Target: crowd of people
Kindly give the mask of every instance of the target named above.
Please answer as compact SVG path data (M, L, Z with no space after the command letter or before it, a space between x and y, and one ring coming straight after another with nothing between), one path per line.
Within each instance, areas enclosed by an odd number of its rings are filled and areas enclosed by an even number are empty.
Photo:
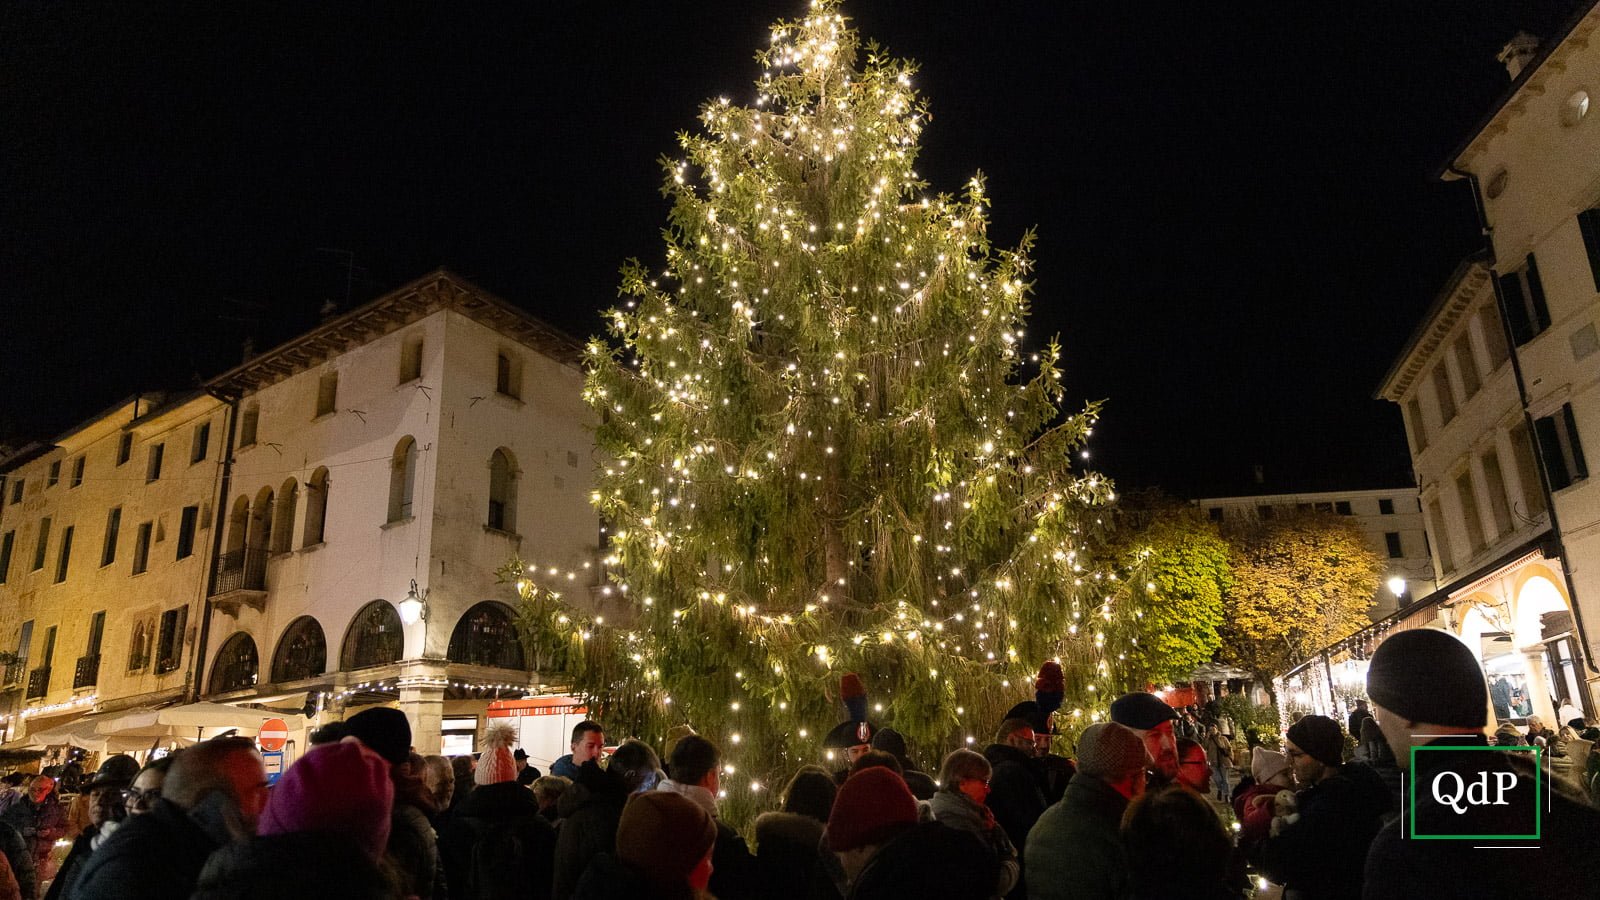
M1401 788L1416 747L1488 746L1488 688L1471 650L1444 632L1420 629L1390 637L1371 659L1365 702L1344 722L1317 715L1301 716L1285 732L1282 751L1252 745L1246 774L1234 783L1232 725L1138 691L1115 699L1105 720L1083 729L1071 759L1051 753L1051 715L1059 705L1059 671L1042 671L1035 698L1011 709L984 750L954 749L932 775L914 767L903 735L870 723L860 702L826 740L842 769L804 766L780 790L781 808L759 815L746 838L718 815L723 765L718 745L683 726L657 747L629 738L607 756L604 726L582 721L549 776L532 766L505 725L489 727L477 757L419 756L403 713L376 707L314 732L311 747L270 788L261 756L248 738L215 738L141 766L128 756L111 756L83 786L87 821L57 869L48 857L69 827L52 778L39 775L0 797L0 900L34 900L52 868L45 900L252 900L285 892L360 900L608 900L613 897L829 900L884 898L1211 898L1505 897L1569 892L1600 883L1600 814L1557 780L1546 787L1538 857L1510 860L1459 841L1413 841L1400 829ZM1486 754L1516 792L1531 789L1538 772L1510 754ZM846 679L846 700L860 696Z

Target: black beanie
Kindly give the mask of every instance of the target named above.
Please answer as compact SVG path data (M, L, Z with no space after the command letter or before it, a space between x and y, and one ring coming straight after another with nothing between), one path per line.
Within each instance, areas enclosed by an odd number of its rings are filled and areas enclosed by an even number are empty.
M1434 628L1421 628L1397 633L1386 639L1373 654L1367 674L1367 694L1375 703L1411 721L1462 728L1484 728L1487 722L1488 694L1483 673L1476 658L1466 644L1451 634Z
M344 721L349 733L390 763L398 765L406 762L410 754L412 735L408 719L401 710L385 707L371 707Z
M1313 714L1305 716L1290 726L1286 733L1288 740L1309 756L1326 765L1339 766L1343 764L1344 739L1342 730L1337 722L1328 717Z

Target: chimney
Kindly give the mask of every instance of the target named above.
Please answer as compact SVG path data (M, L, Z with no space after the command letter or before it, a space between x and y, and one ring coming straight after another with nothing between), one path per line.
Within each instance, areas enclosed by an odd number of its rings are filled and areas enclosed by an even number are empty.
M1264 485L1265 481L1265 472L1264 465L1260 464L1256 464L1253 468L1253 480L1256 485Z
M1504 64L1512 81L1516 81L1526 66L1537 54L1539 47L1539 39L1525 31L1519 31L1503 48L1495 59Z

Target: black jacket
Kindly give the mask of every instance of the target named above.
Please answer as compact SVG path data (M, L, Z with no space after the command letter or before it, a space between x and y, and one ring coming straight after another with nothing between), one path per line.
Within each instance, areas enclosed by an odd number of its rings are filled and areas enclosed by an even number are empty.
M592 859L581 875L573 894L574 900L679 900L694 900L696 893L687 886L665 886L652 883L641 873L609 853L602 853Z
M835 885L823 853L824 825L809 816L793 813L769 812L757 817L755 824L756 851L754 877L762 896L771 900L840 900L841 894Z
M1046 808L1045 790L1040 781L1040 770L1035 764L1034 758L1011 746L991 743L983 752L992 767L990 790L987 805L1019 854L1024 852L1028 833Z
M99 830L91 824L85 828L74 841L68 853L53 878L49 889L44 896L44 900L58 900L72 895L68 893L68 887L76 876L76 870L84 866L92 851L91 842ZM30 898L35 895L24 890L23 897Z
M1445 825L1455 826L1456 833L1521 833L1527 827L1526 810L1533 793L1534 768L1524 754L1477 751L1471 754L1474 763L1490 771L1513 772L1518 780L1506 807L1474 807L1470 824L1464 830L1451 812L1447 823L1430 814L1424 795L1438 772L1449 767L1447 758L1432 752L1416 754L1420 815L1411 813L1388 823L1375 838L1365 860L1365 879L1361 896L1373 900L1414 900L1419 897L1586 897L1600 882L1600 813L1562 779L1542 778L1539 795L1548 805L1538 821L1540 838L1536 841L1413 840L1405 833L1415 826L1419 833L1446 833ZM1533 853L1504 854L1474 847L1479 844L1501 845L1518 843L1538 845ZM1439 740L1433 744L1489 744L1481 735ZM1527 862L1507 863L1507 855Z
M551 825L540 814L531 790L512 781L477 787L454 816L440 845L446 861L446 876L453 900L543 900L550 896L555 838Z
M170 900L191 895L208 857L232 839L224 822L231 801L222 793L213 793L188 811L165 799L159 799L147 814L129 817L89 858L76 877L71 896L72 900Z
M561 825L557 835L553 879L553 900L570 900L586 868L596 856L614 851L616 834L622 811L630 793L627 781L620 773L601 768L591 761L582 766L575 781L560 797L557 804Z
M1390 803L1389 790L1378 775L1363 763L1349 763L1332 775L1296 795L1300 819L1261 844L1262 865L1271 878L1299 897L1338 900L1360 896L1363 862Z
M985 900L992 895L998 871L988 850L971 834L933 822L924 822L911 827L887 843L868 861L850 887L849 900L905 900L909 898L940 898L944 900Z
M191 900L278 900L294 890L286 890L285 884L304 885L308 895L346 900L395 900L403 896L390 873L372 860L353 840L341 834L325 832L299 832L255 838L245 843L229 844L211 855L201 872Z
M37 897L37 869L29 844L17 829L0 821L0 851L6 856L23 898Z
M401 800L394 805L391 817L391 826L385 856L400 881L403 894L416 896L422 900L448 900L447 881L438 848L437 836L425 813L419 807Z

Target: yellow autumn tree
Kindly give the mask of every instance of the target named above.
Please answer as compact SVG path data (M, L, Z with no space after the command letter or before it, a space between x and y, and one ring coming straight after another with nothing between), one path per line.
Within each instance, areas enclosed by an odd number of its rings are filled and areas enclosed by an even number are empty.
M1273 517L1233 521L1227 529L1233 582L1225 594L1220 659L1248 670L1270 691L1272 677L1293 667L1324 647L1370 624L1368 613L1383 573L1383 559L1365 543L1364 535L1351 519L1323 512L1279 510Z

